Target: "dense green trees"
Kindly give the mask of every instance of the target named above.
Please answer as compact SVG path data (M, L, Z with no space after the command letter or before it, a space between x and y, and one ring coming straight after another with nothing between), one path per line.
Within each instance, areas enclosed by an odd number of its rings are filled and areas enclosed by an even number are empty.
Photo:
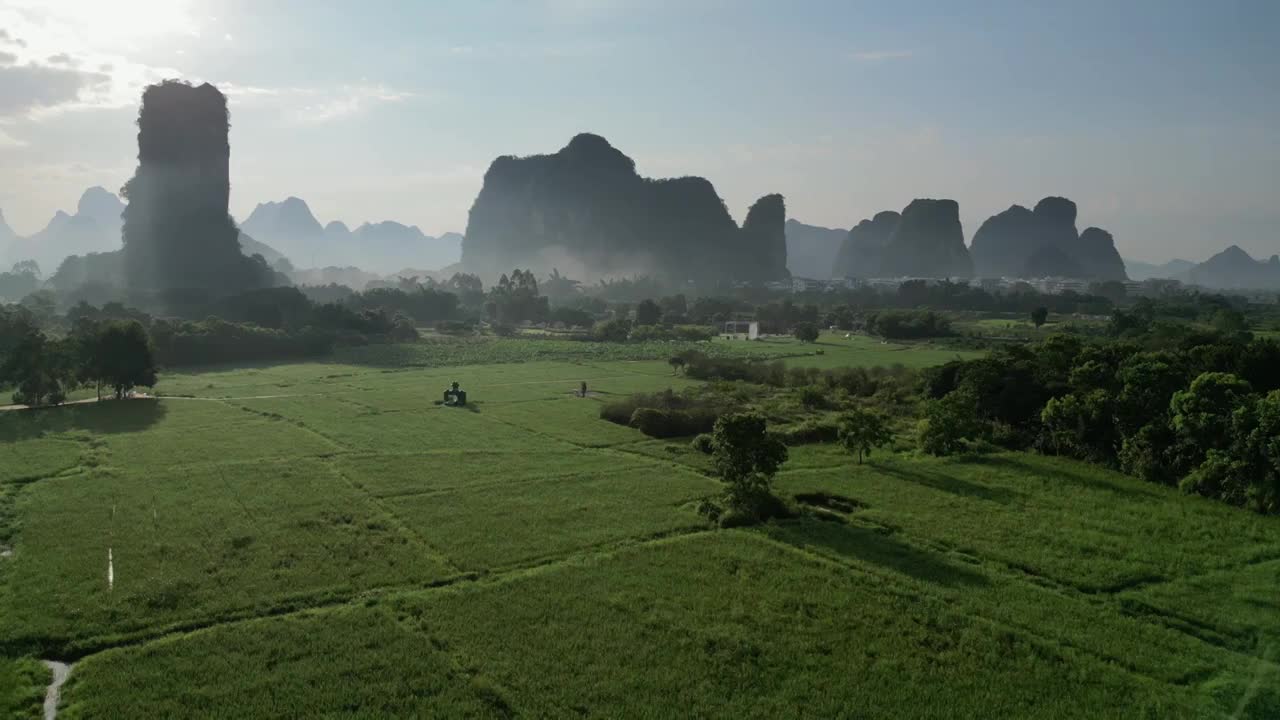
M798 340L802 342L815 342L819 337L820 333L817 325L812 322L803 322L795 325L792 331L793 336Z
M40 284L40 274L38 265L33 261L23 261L14 265L9 272L0 273L0 300L8 299L16 301L36 291Z
M508 276L503 273L496 286L490 289L485 305L485 311L490 319L503 325L512 325L524 322L535 322L545 320L549 313L548 299L544 296L539 295L538 283L532 271L516 269Z
M153 346L146 330L137 320L110 321L100 326L90 335L79 339L81 347L80 380L95 383L100 397L102 386L110 388L117 399L123 398L136 386L152 387L156 384L157 372Z
M1280 380L1280 345L1269 339L1244 339L1236 331L1204 334L1163 332L1154 307L1113 315L1112 327L1127 340L1100 340L1087 344L1077 338L1055 335L1031 347L1002 348L979 360L949 363L925 373L926 401L919 434L922 450L938 454L960 452L978 440L1020 449L1028 447L1111 466L1146 479L1266 512L1277 512L1277 422L1280 400L1275 389Z
M156 366L152 344L146 329L136 320L101 320L81 314L72 333L65 338L52 339L33 324L9 311L0 313L0 386L13 386L13 402L30 405L55 405L64 401L68 392L83 384L97 385L100 395L102 386L110 387L117 398L123 397L136 386L153 386L156 381Z
M865 329L870 333L889 339L915 339L946 336L951 334L950 320L945 316L930 310L885 310L868 312L864 317Z
M1049 313L1048 308L1042 306L1034 309L1031 313L1031 319L1035 327L1038 329L1044 325L1047 321Z

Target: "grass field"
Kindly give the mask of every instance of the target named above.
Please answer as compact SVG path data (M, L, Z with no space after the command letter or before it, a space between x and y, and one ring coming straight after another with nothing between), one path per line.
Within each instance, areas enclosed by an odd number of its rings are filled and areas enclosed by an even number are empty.
M890 453L860 466L832 444L795 447L775 486L813 511L805 518L740 530L713 530L694 511L718 487L685 441L657 441L597 418L600 403L618 395L685 385L657 350L625 359L572 354L573 341L534 341L571 345L552 358L500 356L501 364L388 364L355 360L166 373L157 398L0 414L0 716L33 717L48 675L32 658L74 660L58 717L785 717L1280 718L1280 523L1079 463L1015 453L945 460ZM715 349L789 357L787 363L928 365L956 357L947 348L826 335L816 345L778 339ZM452 379L467 389L474 406L457 410L432 404ZM571 394L586 379L593 396Z

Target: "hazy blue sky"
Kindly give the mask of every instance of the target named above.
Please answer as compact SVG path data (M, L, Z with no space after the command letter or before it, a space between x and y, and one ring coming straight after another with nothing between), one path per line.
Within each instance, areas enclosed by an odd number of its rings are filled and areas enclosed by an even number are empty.
M171 76L216 82L232 99L232 211L242 219L256 203L296 195L307 199L322 222L397 219L429 232L461 231L487 165L496 155L553 152L582 130L604 135L651 176L704 175L712 181L737 218L756 197L774 191L786 194L790 217L845 228L881 209L900 209L916 196L957 198L968 237L991 213L1050 194L1067 195L1080 204L1080 224L1111 229L1123 254L1139 259L1202 258L1234 241L1257 256L1280 252L1280 1L916 2L673 0L410 1L0 0L0 210L19 233L36 231L92 183L118 189L134 166L136 101L144 83Z

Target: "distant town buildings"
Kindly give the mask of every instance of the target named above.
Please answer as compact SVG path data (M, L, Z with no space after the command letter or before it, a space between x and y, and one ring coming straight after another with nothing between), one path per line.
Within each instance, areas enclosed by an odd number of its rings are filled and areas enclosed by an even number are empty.
M770 291L796 293L835 292L865 287L891 292L906 282L918 282L931 286L948 281L967 284L993 293L1012 292L1029 288L1045 294L1061 294L1067 292L1086 294L1094 293L1102 281L1073 278L1016 278L1012 277L956 278L895 277L873 278L859 278L847 277L820 280L795 276L788 280L771 281L763 284ZM1117 281L1124 289L1126 295L1134 297L1155 297L1180 289L1184 286L1178 280L1164 279L1151 279L1142 281ZM746 287L751 283L737 282L734 287Z

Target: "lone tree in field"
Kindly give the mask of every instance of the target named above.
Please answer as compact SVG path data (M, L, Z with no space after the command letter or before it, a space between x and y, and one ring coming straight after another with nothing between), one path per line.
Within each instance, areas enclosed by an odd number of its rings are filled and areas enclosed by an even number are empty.
M105 323L84 341L82 375L85 379L96 383L99 397L103 386L111 388L117 399L123 398L129 391L138 386L153 387L158 379L152 343L145 328L136 320Z
M816 324L811 322L802 322L795 325L792 333L794 337L802 342L815 342L819 336L819 330Z
M767 433L765 417L755 413L741 413L722 416L715 423L710 443L712 452L713 467L726 486L724 501L728 509L743 517L756 520L765 518L778 503L771 491L771 479L788 456L787 448L782 442Z
M680 355L670 357L668 361L673 371L673 375L679 373L684 367L686 363L685 359Z
M1037 329L1043 326L1047 321L1049 312L1047 308L1042 306L1034 309L1031 313L1031 319Z
M869 457L874 448L882 447L892 442L893 435L886 420L882 415L860 409L855 409L842 415L840 420L839 439L841 443L849 452L857 457L860 465L865 457Z

